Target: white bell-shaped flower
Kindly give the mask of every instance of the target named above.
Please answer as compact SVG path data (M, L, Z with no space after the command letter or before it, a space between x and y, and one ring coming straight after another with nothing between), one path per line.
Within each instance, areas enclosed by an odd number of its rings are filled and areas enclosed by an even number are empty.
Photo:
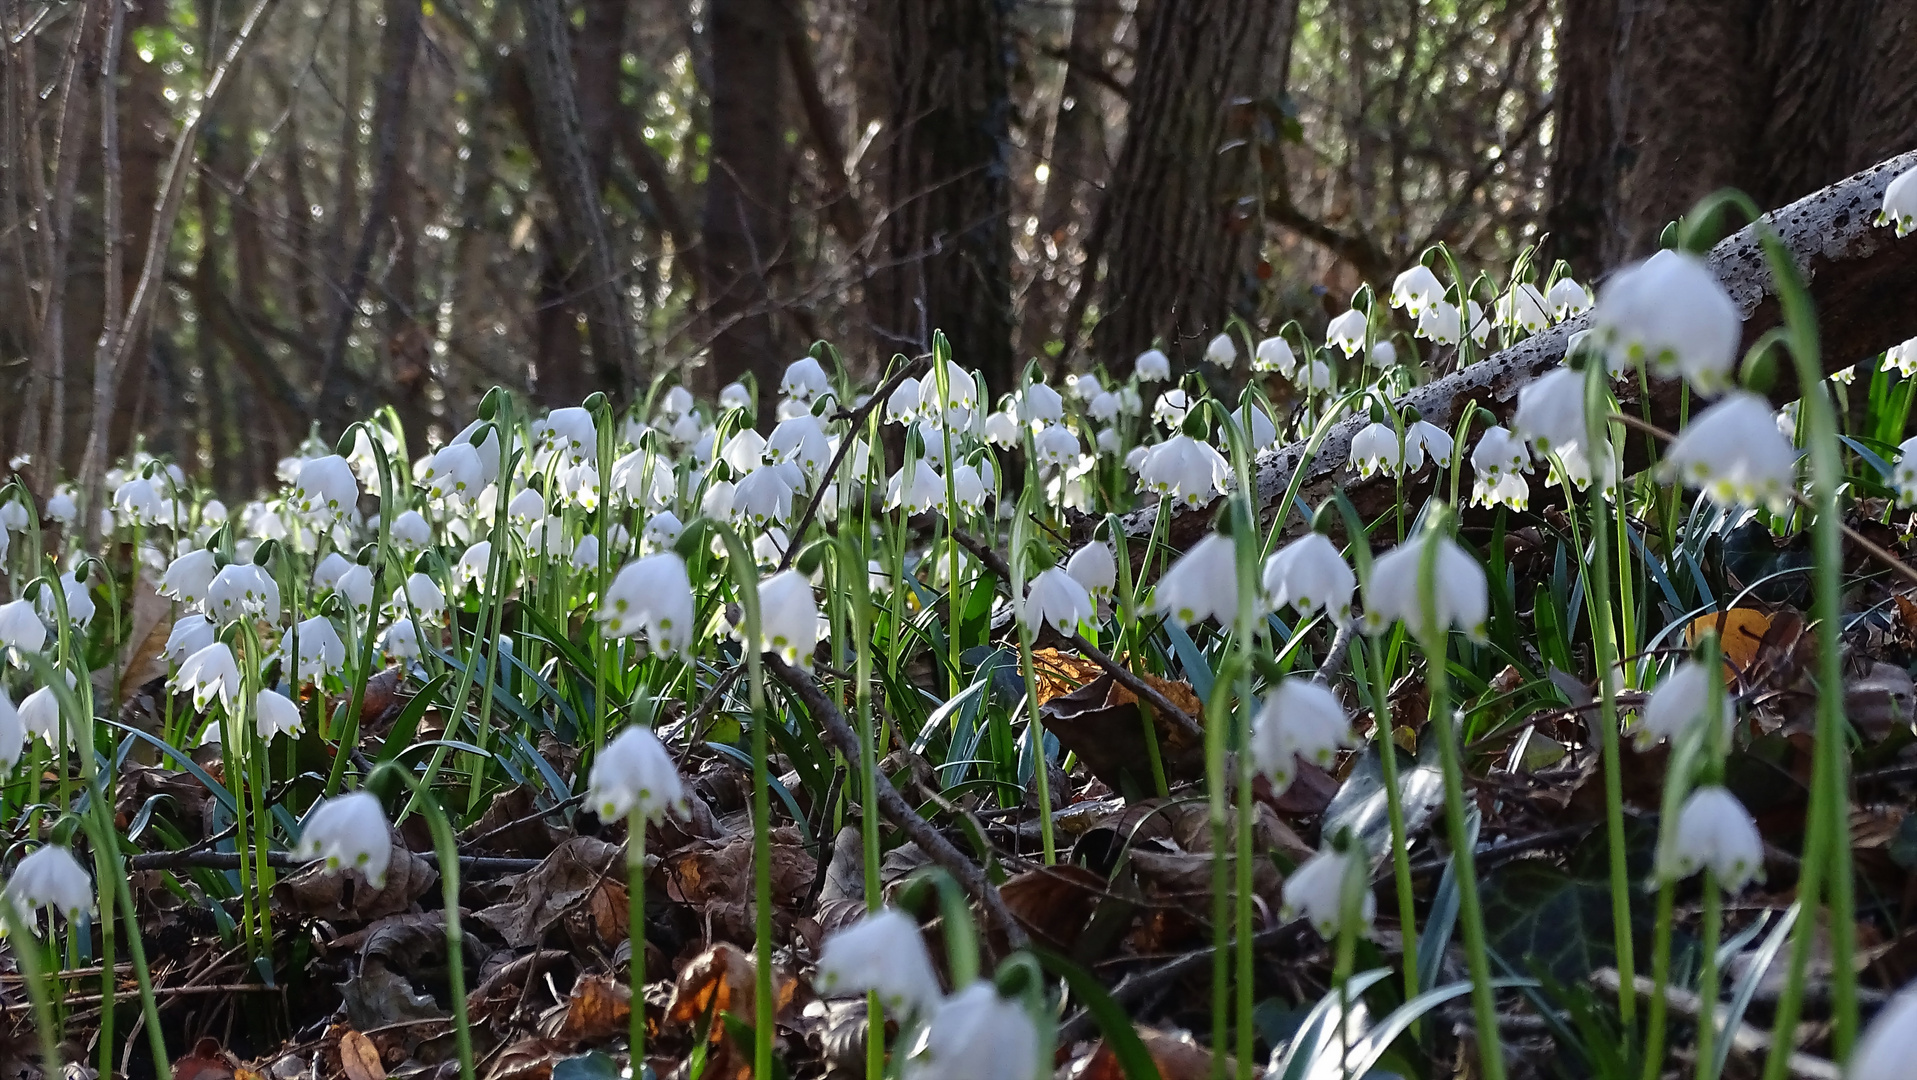
M811 583L796 570L786 570L762 581L759 586L760 612L760 650L778 654L789 664L809 663L819 638L820 613Z
M1917 376L1917 338L1911 338L1887 350L1885 356L1886 366L1894 369L1907 378Z
M1520 389L1511 427L1540 454L1548 455L1568 445L1585 441L1587 434L1584 404L1584 374L1567 368L1555 368Z
M1472 505L1490 507L1505 506L1521 511L1528 508L1530 493L1529 482L1522 473L1509 472L1494 478L1487 474L1480 474L1473 480Z
M1028 632L1036 633L1042 624L1049 623L1059 634L1068 636L1077 632L1079 624L1096 618L1096 606L1088 590L1064 568L1054 566L1034 576L1021 605L1020 620Z
M597 567L600 562L599 540L596 534L586 533L572 550L569 559L570 564L577 570L586 570Z
M727 441L718 458L739 474L743 474L759 468L765 462L767 442L757 431L748 428L734 433Z
M920 382L915 378L908 376L902 379L887 398L885 406L885 418L889 423L908 424L920 417L922 404Z
M255 615L269 622L277 622L280 616L280 594L276 581L264 568L249 562L228 564L219 571L208 586L205 606L208 614L224 624Z
M1883 206L1877 221L1895 228L1895 235L1901 239L1917 229L1917 167L1898 175L1885 189Z
M0 604L0 646L24 652L38 652L43 648L47 635L46 625L31 601L22 599Z
M1038 1080L1040 1073L1038 1032L1030 1017L1018 1003L1001 998L991 983L977 980L944 1000L932 1012L909 1055L902 1075L909 1080Z
M370 610L374 591L374 580L371 568L361 564L353 564L340 574L333 591L357 613L364 614Z
M583 407L574 406L555 409L533 425L532 433L536 445L540 450L555 454L569 466L597 459L597 428L591 413Z
M1036 462L1042 468L1057 468L1076 462L1082 451L1082 446L1076 434L1062 424L1047 424L1033 437Z
M1275 609L1291 606L1302 618L1309 618L1323 611L1341 624L1350 620L1356 581L1355 575L1332 542L1322 534L1310 533L1288 544L1270 556L1263 565L1262 582L1269 606Z
M1891 997L1869 1024L1852 1052L1844 1074L1845 1080L1905 1080L1910 1076L1912 1060L1917 1058L1917 983L1911 983ZM1917 177L1917 169L1904 178ZM1913 215L1917 215L1917 207L1913 207Z
M684 560L675 552L667 550L637 560L623 567L607 590L607 596L594 616L602 625L606 637L632 636L644 631L654 651L667 656L681 655L690 643L695 615L695 602Z
M1687 486L1698 488L1716 502L1733 505L1784 504L1794 489L1797 451L1779 430L1768 402L1755 394L1736 390L1695 416L1668 447L1663 467Z
M1662 852L1667 856L1660 870L1667 880L1681 879L1708 868L1714 873L1720 887L1733 893L1762 873L1763 844L1752 816L1731 792L1720 786L1702 786L1691 793L1681 809L1674 830Z
M1917 435L1899 445L1893 465L1892 481L1900 503L1907 506L1917 504Z
M73 625L80 627L88 626L97 610L87 583L79 580L74 572L69 572L59 576L58 583L65 603L66 615ZM51 590L43 588L38 597L38 609L41 617L50 622L57 620L58 612L54 595Z
M302 680L316 680L343 670L346 657L345 645L331 620L323 616L315 616L300 622L283 637L281 649L283 656L292 658L295 676Z
M1545 298L1533 284L1521 283L1498 299L1496 306L1498 325L1521 330L1527 333L1535 333L1549 325L1550 319Z
M767 454L772 461L796 464L806 477L815 480L830 462L834 449L831 439L818 419L809 412L782 421L776 426L767 442Z
M7 778L23 754L26 738L24 725L13 702L4 689L0 689L0 780Z
M989 442L1003 449L1011 449L1017 447L1021 438L1018 420L1010 412L998 411L992 413L985 418L983 426L983 437Z
M1297 367L1297 357L1289 344L1281 335L1263 339L1257 344L1251 363L1252 370L1256 372L1274 372L1289 378Z
M1442 299L1446 293L1440 281L1428 267L1420 264L1403 271L1395 278L1389 298L1391 307L1405 310L1412 318L1418 318L1432 304Z
M275 690L264 689L255 698L255 712L256 728L262 740L270 744L277 735L284 734L297 738L302 732L304 720L298 706L289 698Z
M218 570L216 554L212 550L198 549L181 555L170 563L163 577L159 591L161 595L173 598L189 605L197 604L206 598L208 589Z
M163 510L162 498L151 482L143 477L135 477L121 484L116 490L113 497L113 509L129 523L150 524L161 521Z
M179 663L217 640L217 624L201 613L186 613L174 622L163 651L164 655L170 663Z
M1171 372L1171 363L1168 355L1158 348L1151 348L1141 353L1134 359L1133 372L1140 381L1153 382L1169 380Z
M1203 538L1171 565L1159 581L1154 592L1152 607L1154 613L1166 615L1187 627L1213 616L1221 626L1231 626L1237 617L1240 594L1234 545L1229 537L1213 533Z
M691 393L682 385L674 385L667 389L660 399L661 416L670 420L690 415L694 409L695 401Z
M1647 260L1617 271L1601 290L1592 318L1592 331L1605 348L1631 362L1646 363L1662 373L1683 375L1701 394L1716 394L1730 388L1742 327L1739 309L1707 264L1695 255L1664 249Z
M27 507L17 499L10 499L0 505L0 528L10 533L23 533L28 531L31 521Z
M917 922L896 908L883 907L832 933L825 940L818 960L815 986L822 995L830 997L875 992L882 1007L899 1020L929 1013L942 999L941 987Z
M1709 708L1712 674L1708 666L1691 661L1680 663L1668 676L1659 680L1641 711L1636 736L1637 744L1642 750L1665 738L1675 741L1701 721ZM1728 731L1735 725L1735 708L1727 692L1717 693L1721 725Z
M1368 365L1379 368L1387 368L1397 365L1397 351L1395 345L1389 340L1380 339L1373 342L1371 347L1367 353L1366 361Z
M360 494L358 482L350 465L344 457L334 454L308 460L301 465L292 502L297 511L329 522L337 520L351 511L356 505Z
M439 450L431 459L422 483L431 499L451 499L461 503L469 503L486 484L485 469L479 453L470 443L452 443Z
M1112 549L1104 543L1095 540L1078 549L1066 562L1065 569L1086 591L1094 601L1109 598L1116 587L1117 567Z
M987 492L986 485L978 470L969 464L961 463L954 467L952 474L953 495L960 513L975 514L982 510ZM829 497L834 488L826 490Z
M606 823L623 820L636 811L643 821L662 821L668 813L683 818L691 812L687 797L673 758L650 728L633 724L622 731L594 758L584 802Z
M408 576L402 589L395 590L391 600L392 609L420 619L435 619L446 611L447 602L442 591L429 575L416 572Z
M1236 344L1229 333L1219 333L1209 341L1206 350L1207 360L1220 367L1229 368L1234 365L1237 359Z
M62 714L59 699L51 687L42 686L31 692L20 702L17 712L25 735L39 738L49 746L59 745L62 729ZM69 730L66 734L66 741L69 745L74 744L76 733Z
M1561 321L1590 310L1594 302L1590 291L1580 283L1567 276L1553 283L1544 296L1545 305L1552 319Z
M21 859L1 894L21 921L34 923L40 909L53 909L71 921L94 907L94 885L86 871L65 847L47 843Z
M1349 453L1349 465L1363 479L1381 472L1387 475L1397 476L1404 463L1404 455L1398 432L1391 425L1381 422L1372 422L1352 437Z
M1415 633L1456 628L1475 640L1483 640L1488 610L1488 582L1480 563L1449 537L1427 532L1423 537L1411 539L1376 559L1364 591L1366 631L1376 633L1401 620ZM1428 611L1422 598L1421 569L1429 545L1436 545L1432 575L1434 605Z
M1092 372L1068 374L1065 379L1065 384L1072 397L1082 402L1088 402L1104 391L1104 387L1098 375Z
M294 858L309 862L323 859L329 871L351 868L359 870L374 888L383 888L391 856L391 832L382 807L373 795L364 791L355 791L317 802L302 822L299 840L293 852Z
M721 388L717 399L719 407L723 410L748 409L752 406L752 395L742 383L734 381Z
M1031 383L1018 395L1018 420L1027 425L1034 426L1061 422L1064 416L1063 399L1056 390L1044 383Z
M538 490L525 487L512 496L507 505L508 520L523 529L545 518L547 510L547 505L544 495Z
M766 465L754 469L738 481L734 489L733 516L737 522L761 529L771 525L783 525L790 520L795 490L789 474L781 466Z
M831 396L832 392L829 378L817 359L807 355L789 365L781 378L780 389L783 394L794 401L806 405L821 397Z
M1433 341L1440 345L1450 346L1458 344L1463 339L1463 323L1457 308L1452 304L1440 299L1427 306L1417 319L1416 334L1421 338Z
M389 658L404 661L421 656L422 648L417 626L411 618L401 618L393 621L380 636L378 643L381 652Z
M1160 394L1153 407L1153 419L1157 423L1171 429L1177 429L1184 421L1189 412L1192 403L1190 397L1184 389L1175 387Z
M216 641L187 657L168 684L172 689L190 692L196 709L203 709L216 697L227 710L233 710L243 691L242 677L231 649L223 642Z
M1326 346L1338 348L1348 359L1364 349L1368 327L1368 318L1363 311L1351 309L1333 318L1327 326Z
M1530 470L1531 460L1523 440L1502 426L1493 426L1484 432L1471 455L1471 463L1475 474L1481 479L1497 480L1509 473L1521 474Z
M669 511L662 510L648 519L642 532L642 542L649 548L655 550L666 550L676 544L683 533L684 525L676 515Z
M1454 464L1454 440L1448 431L1430 422L1420 419L1406 426L1404 436L1404 467L1407 474L1416 472L1423 467L1427 455L1439 468L1451 468Z
M735 486L729 481L717 480L709 483L700 500L700 512L710 518L727 521L732 520L735 497Z
M427 519L416 510L409 509L396 516L389 527L390 536L396 547L403 552L418 552L432 545L432 528Z
M907 470L901 469L889 481L885 508L889 510L903 507L909 516L930 511L944 512L946 502L946 487L944 479L929 462L922 458L912 464L910 484L906 483Z
M1223 490L1229 474L1229 467L1223 455L1211 446L1181 433L1147 450L1138 469L1137 490L1150 492L1173 503L1195 508L1208 504Z
M1303 917L1325 940L1335 939L1344 928L1345 917L1343 899L1347 873L1363 873L1362 867L1353 868L1351 855L1334 850L1325 850L1311 857L1297 867L1283 883L1280 917L1284 922ZM1362 935L1368 933L1375 918L1376 908L1375 896L1367 884L1360 899L1356 925L1350 928L1354 934Z
M322 591L335 588L340 577L354 564L340 553L336 551L328 553L316 566L311 580L315 589Z
M1270 691L1254 720L1250 745L1254 769L1269 779L1275 794L1283 794L1293 783L1300 760L1328 769L1334 763L1338 749L1353 744L1349 719L1335 694L1325 686L1307 678L1287 677Z
M453 567L453 576L456 585L462 589L470 585L483 584L489 571L491 556L491 543L487 540L479 540L468 547Z
M1101 391L1087 402L1086 411L1090 417L1102 424L1110 424L1117 419L1121 411L1121 399L1119 394L1111 391Z

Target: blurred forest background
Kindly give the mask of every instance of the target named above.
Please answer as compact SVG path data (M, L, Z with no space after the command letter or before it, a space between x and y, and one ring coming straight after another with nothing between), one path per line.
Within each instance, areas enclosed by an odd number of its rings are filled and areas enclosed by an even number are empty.
M1296 317L1315 333L1361 282L1384 283L1436 240L1499 278L1528 243L1589 279L1654 247L1664 222L1726 183L1774 206L1907 148L1917 125L1917 0L0 0L0 391L9 403L0 445L40 475L98 470L136 441L242 493L270 484L276 458L388 402L414 431L454 432L495 382L559 406L601 389L629 401L668 370L705 393L750 372L768 396L785 364L823 337L868 372L942 328L998 391L1034 356L1054 372L1102 364L1118 372L1154 343L1189 363L1230 315L1263 328Z

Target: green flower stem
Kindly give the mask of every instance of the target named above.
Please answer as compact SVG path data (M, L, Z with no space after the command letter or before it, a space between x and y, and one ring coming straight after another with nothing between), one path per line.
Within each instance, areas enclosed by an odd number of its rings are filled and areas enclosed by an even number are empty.
M1350 648L1354 673L1363 690L1369 694L1374 721L1374 741L1378 749L1383 777L1391 836L1392 857L1401 931L1405 1000L1411 1000L1420 992L1415 897L1407 842L1401 785L1388 701L1388 675L1383 662L1384 644L1377 635L1368 635L1363 639L1353 638ZM1362 561L1368 578L1369 561L1368 551ZM1379 663L1371 666L1369 654L1375 651Z
M1134 575L1132 571L1129 546L1121 518L1114 513L1107 515L1107 529L1113 543L1117 582L1112 600L1117 622L1117 645L1122 656L1125 650L1136 650L1136 644L1133 639L1142 621L1138 609ZM1169 787L1163 764L1160 743L1154 721L1154 714L1148 702L1140 699L1137 704L1155 793L1161 798L1169 797Z
M1437 583L1435 577L1436 545L1428 541L1420 564L1420 607L1426 616L1424 632L1418 635L1427 655L1427 681L1430 704L1429 723L1439 742L1448 833L1458 871L1459 913L1473 988L1472 992L1483 1080L1504 1080L1505 1070L1494 995L1486 952L1486 940L1475 869L1475 855L1466 820L1463 773L1456 718L1450 705L1448 679L1448 632L1430 616L1436 611Z
M1654 991L1649 1005L1642 1080L1657 1080L1661 1075L1667 1031L1667 999L1674 912L1674 889L1670 880L1662 880L1658 888L1656 933L1653 949L1653 973ZM1635 982L1620 982L1620 1001L1636 995Z
M1613 451L1604 364L1600 361L1589 365L1584 382L1587 453L1592 480L1589 500L1591 567L1586 589L1586 602L1592 634L1599 709L1598 724L1603 767L1609 878L1615 953L1621 980L1626 987L1634 985L1636 969L1631 924L1631 893L1623 815L1622 768L1616 695L1617 650L1613 637L1613 615L1611 609L1610 506L1602 490L1603 465L1595 446L1602 444L1607 455ZM1620 1013L1627 1030L1635 1024L1635 995L1628 992L1620 996ZM1568 504L1571 497L1570 481L1559 466ZM1625 620L1633 618L1634 608L1625 607ZM1620 576L1628 583L1628 571Z
M1716 1008L1720 995L1720 973L1717 960L1722 928L1722 901L1715 874L1707 868L1703 874L1703 917L1701 955L1702 964L1699 995L1703 1008L1698 1029L1696 1051L1698 1080L1715 1080L1717 1071L1714 1065L1717 1028Z
M1039 805L1039 823L1044 864L1056 864L1056 851L1049 786L1049 760L1045 751L1044 733L1033 654L1034 633L1024 617L1026 579L1026 546L1029 541L1030 508L1028 502L1035 488L1028 479L1014 523L1010 558L1013 580L1009 583L1013 600L1019 645L1021 672L1025 684L1028 726L1028 741L1032 748L1035 788ZM956 640L956 625L952 635Z
M644 989L645 983L645 859L646 821L636 804L628 817L627 867L629 894L629 982L631 990L629 1047L631 1080L644 1080L646 1028Z
M1225 1039L1230 1026L1231 920L1233 910L1230 893L1231 872L1223 853L1232 849L1226 775L1226 731L1235 681L1228 672L1220 672L1206 709L1204 731L1207 813L1212 839L1212 925L1213 949L1212 976L1212 1046L1214 1051L1211 1072L1212 1080L1221 1080L1225 1075ZM1225 659L1228 666L1238 661L1235 653Z
M43 1077L62 1076L63 1070L59 1052L58 1027L44 973L41 969L41 951L37 937L37 919L30 921L21 919L12 904L0 904L0 923L8 932L14 957L29 999L38 1037ZM107 972L111 978L113 965L109 962ZM49 913L49 933L53 923Z

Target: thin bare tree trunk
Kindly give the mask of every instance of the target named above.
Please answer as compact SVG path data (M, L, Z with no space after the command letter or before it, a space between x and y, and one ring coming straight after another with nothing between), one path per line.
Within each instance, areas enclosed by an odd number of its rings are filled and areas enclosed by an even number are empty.
M569 260L577 266L572 276L575 290L583 299L599 385L617 391L637 382L623 285L585 145L566 21L558 0L522 0L529 89L545 179L558 204L560 226Z

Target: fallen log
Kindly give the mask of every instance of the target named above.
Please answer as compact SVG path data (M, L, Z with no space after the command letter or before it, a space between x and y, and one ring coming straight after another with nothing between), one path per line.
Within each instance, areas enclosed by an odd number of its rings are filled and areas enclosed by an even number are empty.
M1807 279L1819 322L1825 371L1832 373L1917 335L1917 237L1899 241L1891 229L1874 224L1887 185L1899 174L1917 166L1917 150L1895 157L1766 215ZM1305 443L1296 443L1259 455L1254 464L1255 501L1261 518L1267 522L1301 464L1307 473L1298 498L1313 508L1341 486L1367 520L1383 513L1401 498L1414 505L1427 497L1437 470L1429 464L1399 485L1388 475L1361 480L1346 467L1351 439L1370 419L1362 414L1335 425L1312 460L1303 463ZM1569 319L1481 361L1415 389L1396 400L1399 407L1414 406L1425 419L1452 431L1462 409L1474 402L1508 422L1520 388L1559 365L1570 336L1588 325L1589 315ZM1781 323L1781 311L1754 227L1746 227L1714 246L1708 261L1744 315L1742 349ZM1650 418L1668 431L1677 428L1682 397L1678 380L1650 380ZM1185 549L1211 529L1215 506L1177 512L1170 521L1169 538L1174 548ZM1125 516L1127 539L1143 540L1153 530L1155 506ZM1769 394L1779 405L1798 397L1795 377L1784 369ZM1631 414L1642 414L1634 376L1618 383L1619 397ZM1644 464L1641 440L1629 439L1624 464L1627 471ZM1298 534L1309 524L1296 512L1284 525L1284 535ZM1460 447L1465 482L1470 481L1469 448ZM1094 522L1079 523L1086 535Z

